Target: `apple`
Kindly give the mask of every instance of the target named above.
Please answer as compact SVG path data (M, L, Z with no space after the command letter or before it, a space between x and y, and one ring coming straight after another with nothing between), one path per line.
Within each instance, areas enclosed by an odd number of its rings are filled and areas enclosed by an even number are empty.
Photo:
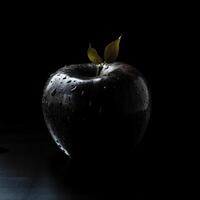
M97 63L76 64L65 66L59 69L53 74L49 78L44 88L42 103L42 107L45 121L49 131L57 144L68 156L75 160L111 160L121 156L130 155L141 141L144 135L145 130L147 126L150 114L150 94L145 80L141 73L134 67L128 64L120 62L112 62L108 63L101 60Z

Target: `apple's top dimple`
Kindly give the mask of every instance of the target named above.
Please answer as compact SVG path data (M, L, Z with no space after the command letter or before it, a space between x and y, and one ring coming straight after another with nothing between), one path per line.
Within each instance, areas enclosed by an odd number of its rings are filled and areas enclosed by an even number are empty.
M60 71L64 73L64 74L68 74L71 78L72 77L80 79L90 79L95 77L96 76L96 72L97 68L95 64L91 64L85 63L87 64L75 64L66 66L58 70Z

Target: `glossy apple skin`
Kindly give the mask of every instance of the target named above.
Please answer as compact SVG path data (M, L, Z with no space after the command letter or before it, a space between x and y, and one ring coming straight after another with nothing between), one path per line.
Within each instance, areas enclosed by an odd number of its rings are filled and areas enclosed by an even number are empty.
M45 122L53 138L60 148L73 159L78 160L86 159L99 160L106 159L111 160L120 156L129 155L141 141L148 123L150 115L150 94L145 80L141 74L133 66L123 63L116 62L111 64L104 64L98 76L97 74L97 65L93 64L80 64L66 66L60 69L50 76L44 88L42 102L42 106Z

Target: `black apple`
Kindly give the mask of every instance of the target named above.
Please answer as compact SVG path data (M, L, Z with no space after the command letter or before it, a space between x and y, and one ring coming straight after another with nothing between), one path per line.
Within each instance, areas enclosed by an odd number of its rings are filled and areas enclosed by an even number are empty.
M123 63L116 62L109 64L80 64L65 66L50 76L45 86L42 101L43 114L48 128L55 141L62 150L73 159L77 160L82 159L100 160L105 159L113 159L119 156L127 155L135 150L134 149L141 141L150 116L150 94L144 78L133 66Z

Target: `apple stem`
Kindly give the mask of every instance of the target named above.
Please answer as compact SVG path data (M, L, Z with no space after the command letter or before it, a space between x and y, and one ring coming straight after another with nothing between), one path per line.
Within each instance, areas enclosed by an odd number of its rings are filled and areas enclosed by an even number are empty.
M103 64L105 63L102 63L97 67L96 76L99 76L102 69L103 69Z

